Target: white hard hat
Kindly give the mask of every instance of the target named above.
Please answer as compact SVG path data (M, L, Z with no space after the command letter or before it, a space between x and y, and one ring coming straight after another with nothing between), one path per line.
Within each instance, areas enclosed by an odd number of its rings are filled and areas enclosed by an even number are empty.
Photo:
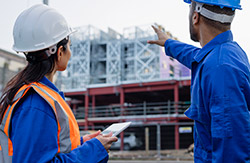
M37 4L39 5L35 5L24 11L19 15L15 23L13 31L14 42L13 49L18 52L24 52L24 53L37 51L48 48L53 47L60 41L65 38L73 32L72 28L70 28L64 17L54 9L42 4Z

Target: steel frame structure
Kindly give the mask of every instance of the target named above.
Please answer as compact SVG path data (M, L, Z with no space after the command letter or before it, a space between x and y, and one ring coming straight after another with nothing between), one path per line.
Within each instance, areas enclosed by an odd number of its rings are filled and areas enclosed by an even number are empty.
M71 38L72 44L72 56L69 62L66 72L59 73L56 83L57 86L64 91L70 91L74 90L77 91L86 89L88 87L103 87L117 85L127 83L133 83L148 82L164 80L170 80L174 78L179 77L181 73L175 73L180 70L180 65L176 60L172 60L164 54L163 49L155 45L147 44L147 40L156 39L156 37L149 24L146 26L124 28L124 34L122 35L109 28L107 33L92 26L76 27L77 32L73 34ZM169 73L171 68L176 70L172 70L172 77ZM161 68L164 60L165 68Z
M69 103L73 109L73 112L77 112L79 104L83 105L84 113L84 119L78 119L79 126L84 126L85 130L97 123L107 123L125 121L131 117L126 117L125 113L126 109L124 104L127 103L125 99L129 93L147 92L169 90L173 91L173 101L175 104L175 116L170 116L166 115L158 116L134 117L134 121L143 121L143 124L175 124L175 148L179 150L179 141L178 122L181 120L189 120L186 116L180 115L178 110L179 94L179 89L185 86L190 86L190 71L185 71L187 78L181 76L183 68L177 61L165 56L163 49L157 46L147 44L147 40L157 39L150 25L145 26L125 28L122 35L109 28L108 33L91 26L80 27L76 28L78 32L71 36L72 46L72 56L68 64L67 70L58 74L56 82L57 87L65 92L65 96L71 99ZM102 118L97 119L89 116L91 114L95 114L96 102L96 97L106 95L119 95L120 117L116 118ZM118 103L113 101L111 104Z

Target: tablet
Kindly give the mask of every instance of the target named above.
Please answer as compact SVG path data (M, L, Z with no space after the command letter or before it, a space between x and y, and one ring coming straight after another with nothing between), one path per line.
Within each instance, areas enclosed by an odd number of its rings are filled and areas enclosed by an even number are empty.
M103 135L109 134L111 132L114 134L111 136L116 136L118 135L128 127L131 123L132 122L125 122L123 123L115 123L110 126L103 131L102 132Z

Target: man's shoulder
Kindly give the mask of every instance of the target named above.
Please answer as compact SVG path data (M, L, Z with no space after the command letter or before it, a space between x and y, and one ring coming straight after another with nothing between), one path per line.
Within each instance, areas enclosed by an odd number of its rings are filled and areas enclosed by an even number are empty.
M247 56L246 54L237 43L233 42L231 42L227 43L221 44L217 46L209 53L204 61L207 63L214 65L229 64L234 64L237 62L244 62L247 60Z

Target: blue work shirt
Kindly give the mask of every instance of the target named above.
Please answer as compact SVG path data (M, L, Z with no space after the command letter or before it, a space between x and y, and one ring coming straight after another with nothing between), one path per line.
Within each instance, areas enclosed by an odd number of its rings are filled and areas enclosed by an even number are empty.
M180 62L191 69L191 106L185 113L186 116L194 120L194 142L195 146L194 151L194 158L195 162L200 162L204 163L209 162L222 162L231 163L250 162L250 116L249 112L250 106L250 68L247 56L237 43L233 41L233 37L230 30L216 36L213 40L206 44L203 48L199 48L170 39L165 42L165 51L167 55L177 59Z
M33 163L56 162L78 163L80 162L89 163L108 162L108 153L98 139L95 138L85 142L79 147L73 150L69 153L57 153L58 149L58 139L57 135L58 129L57 121L52 108L50 106L44 99L33 90L30 90L27 95L23 98L21 103L16 106L14 111L11 123L10 138L13 144L13 163ZM41 82L54 90L60 94L64 98L63 93L58 90L53 83L52 83L45 77L43 77L40 82Z

